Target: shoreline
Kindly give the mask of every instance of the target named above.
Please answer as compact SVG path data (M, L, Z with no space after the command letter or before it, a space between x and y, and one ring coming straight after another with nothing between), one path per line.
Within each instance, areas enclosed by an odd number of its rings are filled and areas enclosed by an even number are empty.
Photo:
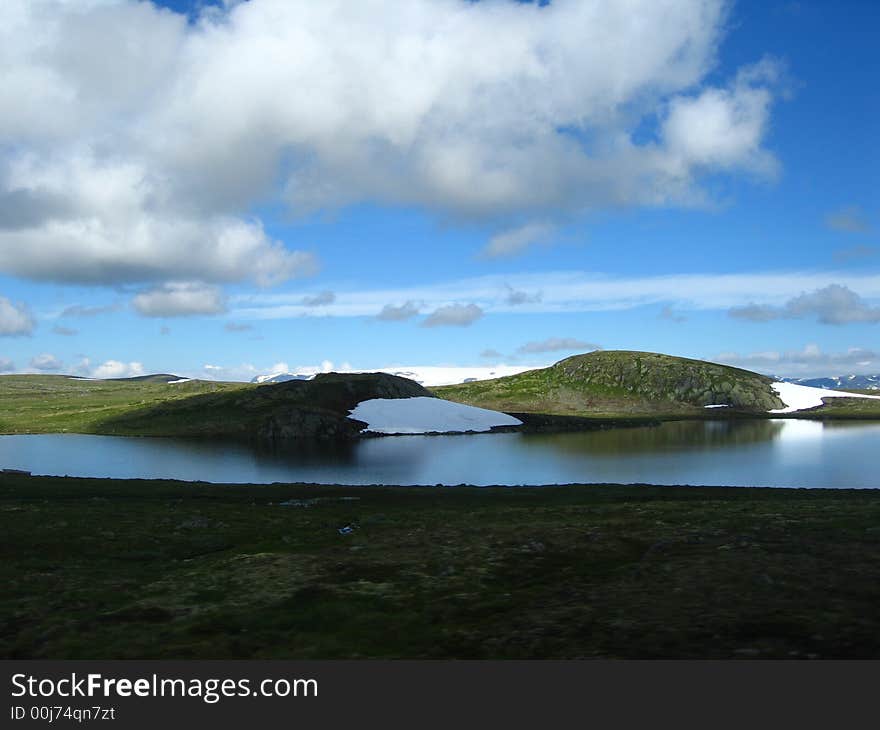
M753 413L733 411L686 414L649 414L618 418L605 416L592 417L520 412L502 412L524 421L522 426L495 426L486 431L466 431L432 432L417 434L400 434L364 431L349 439L295 438L318 443L338 440L354 442L362 439L383 438L412 435L431 436L469 435L483 433L581 433L620 428L656 427L669 422L682 422L764 420L806 420L823 422L880 421L880 413L834 412L822 412L820 408L787 413ZM51 435L82 435L139 438L143 437L196 440L227 441L241 443L270 444L284 442L284 439L259 439L227 434L198 433L122 432L99 429L62 429L58 430L0 430L0 436Z
M110 486L128 484L143 486L159 485L184 488L197 487L224 489L234 488L253 489L320 489L343 490L390 490L404 492L408 490L427 490L438 492L447 490L510 491L537 490L541 491L574 489L689 490L709 490L751 492L770 492L781 491L790 492L849 493L880 492L880 483L874 487L824 487L699 484L677 484L646 482L581 482L530 484L496 484L482 485L469 483L449 484L392 484L388 483L350 484L334 482L222 482L165 478L137 477L105 477L39 474L17 469L0 469L0 490L5 480L12 479L32 480L35 485L40 482L87 483L91 486L104 484Z

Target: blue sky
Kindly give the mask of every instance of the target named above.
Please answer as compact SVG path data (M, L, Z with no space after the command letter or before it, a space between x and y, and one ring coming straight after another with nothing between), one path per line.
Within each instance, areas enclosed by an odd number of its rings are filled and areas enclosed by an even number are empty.
M873 2L722 3L711 0L632 4L556 0L545 6L502 1L416 0L406 5L370 0L358 4L265 0L238 3L11 0L0 11L0 229L0 371L117 375L162 371L200 377L246 379L277 368L375 368L396 365L542 365L591 348L646 350L716 360L784 376L880 371L880 224L875 34L880 10Z

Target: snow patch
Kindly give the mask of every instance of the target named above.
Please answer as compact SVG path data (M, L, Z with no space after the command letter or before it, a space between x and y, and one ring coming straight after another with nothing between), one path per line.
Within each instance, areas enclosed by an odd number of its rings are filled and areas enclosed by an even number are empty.
M705 405L704 408L710 409L719 408L725 408L730 407L729 404L713 404L709 405Z
M488 431L497 426L515 426L523 424L520 420L503 413L429 397L414 397L394 399L372 399L360 402L350 413L349 417L369 424L362 432L391 434L456 433Z
M785 382L775 382L770 385L782 401L786 404L786 408L770 410L769 413L789 413L801 410L823 406L823 398L864 398L880 400L880 396L876 396L838 391L794 384Z
M183 378L181 379L174 380L170 381L167 381L167 384L175 384L189 382L193 379L187 378Z

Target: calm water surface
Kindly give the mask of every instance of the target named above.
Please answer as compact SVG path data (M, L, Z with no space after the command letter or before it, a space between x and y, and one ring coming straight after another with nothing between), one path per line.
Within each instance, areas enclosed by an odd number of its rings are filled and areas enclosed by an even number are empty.
M481 434L450 436L408 436L368 439L347 446L323 445L267 451L236 444L156 438L133 438L63 434L0 437L0 467L30 470L36 474L128 478L170 478L195 481L263 483L284 482L421 485L493 484L524 485L601 482L786 487L879 488L880 478L876 455L880 446L880 422L822 422L790 420L671 422L662 426L564 434Z

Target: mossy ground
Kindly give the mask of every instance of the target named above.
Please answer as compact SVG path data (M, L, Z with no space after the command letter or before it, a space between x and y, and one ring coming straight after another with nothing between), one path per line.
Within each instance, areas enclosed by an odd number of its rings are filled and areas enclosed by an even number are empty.
M188 382L171 384L146 380L86 380L57 375L5 375L0 378L0 433L11 434L34 433L109 433L114 431L106 423L129 413L150 408L165 403L178 402L197 396L226 393L256 387L246 383L222 383L192 380Z
M794 418L848 420L871 420L880 419L880 399L867 399L838 397L826 399L822 407L806 410L787 415ZM879 395L876 391L866 394Z
M0 656L7 658L313 658L373 657L490 658L609 657L742 658L880 657L880 490L789 490L630 486L578 486L543 488L362 488L300 485L226 486L173 482L91 480L0 475Z

